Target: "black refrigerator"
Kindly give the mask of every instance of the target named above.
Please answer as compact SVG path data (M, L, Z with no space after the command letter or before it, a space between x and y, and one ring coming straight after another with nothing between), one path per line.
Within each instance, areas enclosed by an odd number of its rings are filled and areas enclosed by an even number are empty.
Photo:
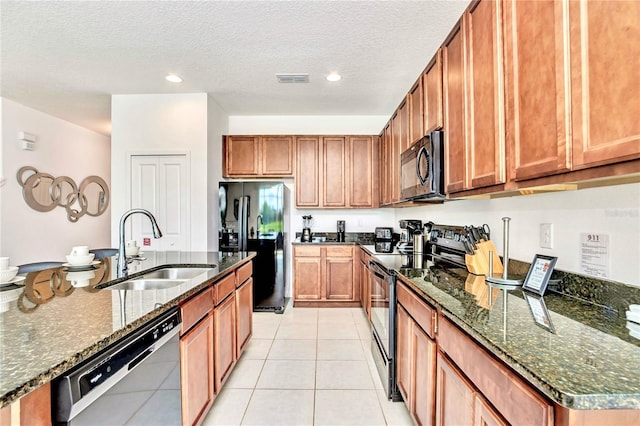
M219 232L219 250L223 252L246 251L256 251L257 255L253 260L253 303L254 311L272 311L276 313L283 313L285 304L285 259L286 235L284 227L285 209L285 187L282 182L268 181L246 181L242 182L219 182L219 209L220 213Z

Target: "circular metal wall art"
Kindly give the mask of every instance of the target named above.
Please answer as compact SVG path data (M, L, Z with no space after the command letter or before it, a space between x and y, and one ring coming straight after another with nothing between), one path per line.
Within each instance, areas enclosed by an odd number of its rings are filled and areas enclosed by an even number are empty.
M26 166L19 169L17 173L17 180L22 187L24 200L32 209L42 212L48 212L59 206L66 209L68 221L76 222L85 214L92 216L99 216L105 212L109 203L109 189L105 181L98 176L89 176L82 181L79 187L71 178L66 176L54 177L50 174L38 172L37 168L30 166Z

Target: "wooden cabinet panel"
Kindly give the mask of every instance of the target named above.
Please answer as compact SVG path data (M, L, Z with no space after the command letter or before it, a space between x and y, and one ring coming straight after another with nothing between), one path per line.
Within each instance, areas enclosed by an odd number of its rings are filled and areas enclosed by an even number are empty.
M360 273L361 295L361 305L368 319L370 319L370 277L369 264L370 256L364 249L360 249L361 255L360 262L361 266Z
M435 318L436 312L435 308L429 306L422 301L410 290L402 283L397 286L397 295L398 303L402 304L420 326L431 338L435 338Z
M423 74L423 82L424 118L423 133L426 134L431 131L443 128L443 77L442 54L442 48L437 51L433 59L428 64Z
M474 416L474 426L507 426L508 424L480 395L476 395L475 401Z
M378 206L378 187L377 180L378 176L375 172L377 165L377 144L374 137L370 136L350 136L348 142L349 149L348 156L350 160L348 190L349 207L361 207L374 208Z
M410 336L413 325L412 320L407 312L402 305L397 305L397 332L396 343L397 347L396 368L396 378L398 387L408 409L411 413L412 405L415 400L411 391L412 373L410 358L412 350Z
M381 151L380 160L380 180L379 182L381 190L381 204L386 205L391 202L391 189L393 183L391 177L394 171L400 174L400 170L393 168L391 156L392 147L391 140L391 120L385 127L382 134L380 153Z
M348 162L347 154L346 137L330 137L328 136L323 138L323 180L322 203L324 207L347 207L346 191L347 173L346 167Z
M438 353L437 358L437 382L436 405L436 425L440 426L449 425L469 425L473 424L473 413L475 400L475 396L473 387L464 377L442 354ZM524 422L528 424L536 424L530 421Z
M236 362L236 317L235 294L233 294L214 309L214 361L215 393L218 394Z
M301 207L320 207L320 195L322 182L320 173L321 169L321 164L320 160L321 156L321 149L320 137L296 137L296 170L295 174L296 206Z
M429 425L434 424L435 418L435 395L436 373L436 343L430 339L421 327L417 323L413 323L410 336L411 341L412 377L413 379L411 392L413 405L411 410L411 414L417 424L422 425Z
M182 410L183 424L190 425L199 424L214 400L214 357L212 352L214 347L213 314L209 313L200 323L180 339L180 357L182 400Z
M408 100L405 96L405 100L398 109L398 113L400 121L400 141L398 155L398 161L400 158L402 153L410 147L411 142L409 134L410 129L409 104Z
M539 425L548 425L553 424L553 406L537 392L510 370L487 353L469 337L444 317L440 317L438 335L439 348L460 368L469 379L504 417L510 424L518 424L527 423Z
M261 136L261 175L270 176L289 176L293 174L293 136Z
M199 321L212 311L213 307L213 290L210 288L191 298L181 306L181 315L182 319L181 330L181 335L185 333Z
M233 273L228 274L228 275L216 282L213 288L214 292L214 305L216 305L223 301L226 297L234 292L236 287L236 275Z
M408 93L409 117L409 135L408 140L409 146L420 139L425 134L424 130L424 98L423 79L421 75Z
M466 124L467 146L468 150L467 181L465 187L473 189L505 182L505 150L503 62L502 19L501 1L481 0L474 4L465 15L465 24L467 51L466 70L468 87L466 100L467 114Z
M466 165L467 161L466 150L465 115L465 42L461 19L457 24L443 47L443 78L444 112L445 150L445 187L448 194L466 189Z
M572 126L573 132L573 169L615 162L640 157L640 25L640 3L636 0L622 1L569 1L569 9L571 24L570 30Z
M321 279L322 260L320 256L316 257L297 257L294 250L294 300L320 300L322 296L322 277Z
M259 136L226 136L224 140L225 152L225 176L251 176L259 174Z
M391 133L389 157L389 171L390 173L389 180L390 190L389 188L390 203L397 202L400 198L400 156L403 144L402 118L399 112L400 107L391 120Z
M505 13L505 67L506 137L509 154L510 180L523 180L568 171L571 167L571 138L569 120L569 71L566 65L569 52L565 35L568 30L567 2L548 0L531 2L509 1L504 3Z
M325 265L326 269L326 300L356 300L354 292L354 263L352 257L335 257L327 256Z
M239 358L250 338L252 334L253 295L253 280L250 276L240 287L237 288L235 296L236 310L236 357Z
M236 285L237 287L241 286L244 282L252 276L253 269L253 265L252 260L239 267L236 271Z

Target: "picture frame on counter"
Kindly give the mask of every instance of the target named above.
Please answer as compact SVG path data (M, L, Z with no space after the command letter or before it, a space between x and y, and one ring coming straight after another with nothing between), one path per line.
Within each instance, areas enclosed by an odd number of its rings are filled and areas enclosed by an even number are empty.
M543 298L544 297L525 292L523 293L529 307L535 323L539 326L548 331L555 334L555 329L551 321L549 313Z
M549 283L550 278L556 263L557 257L536 254L532 262L529 270L523 283L523 290L524 290L543 296Z

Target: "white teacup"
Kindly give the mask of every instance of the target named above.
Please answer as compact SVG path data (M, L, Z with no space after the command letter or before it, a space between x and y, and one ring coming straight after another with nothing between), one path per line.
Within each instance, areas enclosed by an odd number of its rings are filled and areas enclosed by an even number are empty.
M8 257L0 257L0 270L5 270L9 269L9 264L10 258Z
M137 247L137 241L135 240L130 240L126 241L126 247Z
M85 256L89 254L89 247L87 246L73 246L70 255L73 256Z
M140 251L140 247L136 246L126 246L125 249L125 254L128 256L134 256L138 255Z
M71 282L74 287L84 287L89 285L91 279L95 278L95 271L83 271L81 272L71 272L67 273L66 279Z

